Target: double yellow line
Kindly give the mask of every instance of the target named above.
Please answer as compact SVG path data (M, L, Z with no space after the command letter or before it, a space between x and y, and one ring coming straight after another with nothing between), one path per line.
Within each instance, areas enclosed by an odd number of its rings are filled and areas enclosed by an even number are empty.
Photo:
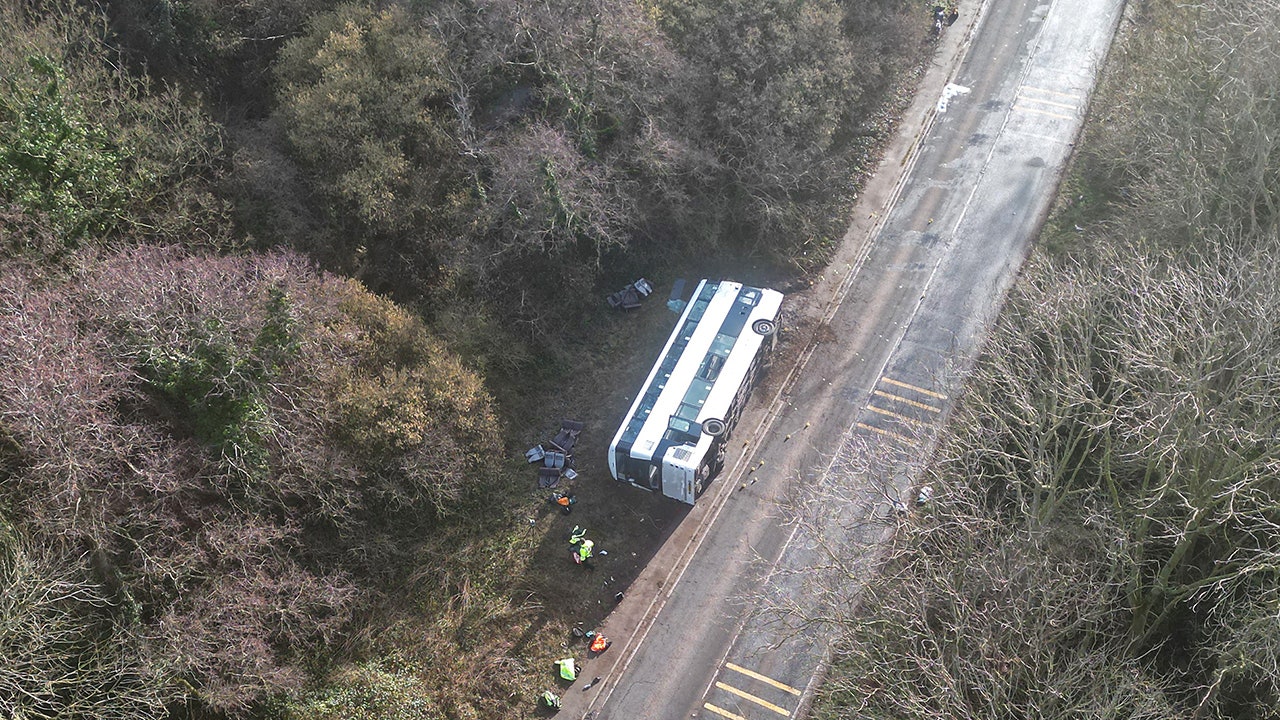
M920 409L936 414L941 412L941 408L933 404L910 398L898 393L877 389L872 390L872 396L886 398L893 402ZM933 398L944 402L948 399L947 395L885 376L879 382L928 398ZM872 412L912 427L927 428L930 423L913 417L868 403L867 409ZM915 444L920 439L904 435L896 431L860 422L856 422L857 427L907 443Z
M1078 95L1045 89L1032 86L1023 86L1020 91L1013 107L1021 111L1067 120L1073 120L1074 116L1028 106L1021 103L1028 102L1050 107L1076 111L1080 99ZM1067 98L1075 102L1067 103L1029 96L1024 93L1028 90L1053 96Z
M757 696L717 680L715 687L786 717L791 717L791 711ZM725 667L730 670L747 676L798 697L801 695L801 691L791 686L766 676L730 662ZM742 716L708 702L704 702L704 708L729 720L749 720Z

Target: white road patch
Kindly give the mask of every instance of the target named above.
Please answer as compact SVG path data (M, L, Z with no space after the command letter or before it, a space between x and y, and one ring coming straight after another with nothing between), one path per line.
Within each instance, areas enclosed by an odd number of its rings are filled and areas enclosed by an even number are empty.
M943 89L942 95L937 104L937 113L944 113L947 109L950 100L955 96L969 93L972 90L968 87L949 83Z

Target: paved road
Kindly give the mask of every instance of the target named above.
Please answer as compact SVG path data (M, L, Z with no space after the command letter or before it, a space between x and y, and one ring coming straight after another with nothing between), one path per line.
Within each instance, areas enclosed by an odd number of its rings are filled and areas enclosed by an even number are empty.
M737 433L748 440L714 491L700 501L646 569L602 630L616 641L609 653L588 663L582 675L605 678L588 692L567 691L563 716L595 720L665 720L693 717L751 720L802 716L828 650L819 635L799 634L753 604L763 590L774 599L801 605L817 601L806 594L799 571L821 560L805 533L780 518L779 502L817 484L841 480L828 472L835 450L854 440L918 449L946 414L954 369L970 362L1045 215L1083 116L1094 80L1118 21L1124 0L988 0L965 7L972 38L953 74L935 73L933 110L922 115L902 166L882 168L888 175L905 168L901 184L885 183L884 198L865 198L845 251L810 297L825 325L774 397L760 399ZM964 24L948 29L952 46L960 46Z

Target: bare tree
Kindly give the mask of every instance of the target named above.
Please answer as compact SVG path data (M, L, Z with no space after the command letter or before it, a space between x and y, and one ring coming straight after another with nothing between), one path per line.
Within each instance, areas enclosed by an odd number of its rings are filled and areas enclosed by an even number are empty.
M0 667L0 712L10 718L92 720L160 719L168 716L167 702L173 697L166 680L146 658L145 639L110 618L108 611L113 603L108 590L85 576L85 558L61 546L37 547L23 540L5 520L0 517L0 654L5 658Z

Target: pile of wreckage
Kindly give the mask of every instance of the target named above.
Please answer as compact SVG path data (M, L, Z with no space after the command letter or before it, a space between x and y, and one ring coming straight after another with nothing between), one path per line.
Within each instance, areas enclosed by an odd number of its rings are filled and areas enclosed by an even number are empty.
M556 486L562 477L572 480L576 478L577 474L573 467L574 462L573 449L584 426L582 422L563 420L559 431L553 440L530 448L525 454L526 460L531 464L540 463L538 470L538 488L551 488Z
M619 291L611 294L605 299L612 309L632 310L640 307L642 299L651 294L653 290L652 284L644 278L640 278Z

